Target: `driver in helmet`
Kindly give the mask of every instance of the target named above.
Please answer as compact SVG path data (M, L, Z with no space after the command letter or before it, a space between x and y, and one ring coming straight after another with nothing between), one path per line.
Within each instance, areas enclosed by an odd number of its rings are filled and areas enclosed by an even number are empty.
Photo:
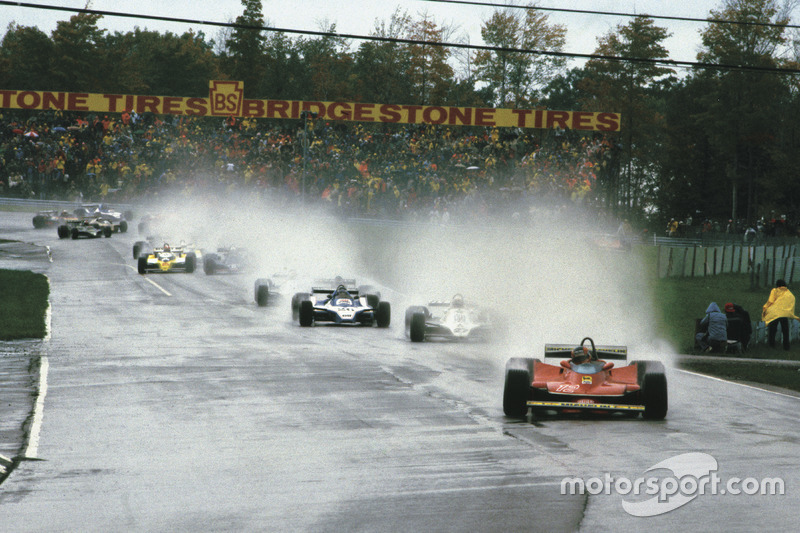
M163 251L165 252L169 252L171 251L170 246L168 243L164 243L163 247Z
M458 294L455 294L451 301L451 307L456 308L463 308L464 306L464 299L462 295Z
M329 300L335 303L339 299L344 299L353 300L352 296L347 290L345 286L340 284L336 287Z
M598 360L594 358L592 352L589 347L582 345L574 348L571 353L570 366L576 372L589 374L598 372L599 368L597 364Z

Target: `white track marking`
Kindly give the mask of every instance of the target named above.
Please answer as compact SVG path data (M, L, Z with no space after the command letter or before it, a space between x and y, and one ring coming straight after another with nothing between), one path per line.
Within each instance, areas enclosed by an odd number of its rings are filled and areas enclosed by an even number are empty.
M152 280L147 277L143 275L140 277L146 281L150 283L158 289L163 293L168 296L172 296L172 294ZM138 273L138 269L136 269L129 265L124 264L123 266L130 268Z
M760 391L797 400L800 400L800 396L793 395L774 391L758 387L724 379L700 373L679 369L674 369L676 371L712 380L735 385L746 388Z
M42 422L45 397L47 393L47 379L49 368L49 363L47 357L42 357L40 362L39 379L39 389L35 406L33 416L28 442L24 457L28 459L32 459L37 457L38 451L39 438Z

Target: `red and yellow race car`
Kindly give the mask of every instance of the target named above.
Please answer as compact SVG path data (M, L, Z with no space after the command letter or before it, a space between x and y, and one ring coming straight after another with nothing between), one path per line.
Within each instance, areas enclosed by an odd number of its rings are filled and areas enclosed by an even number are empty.
M658 361L634 361L619 367L615 361L627 361L627 346L596 346L591 338L585 337L579 346L556 344L545 344L545 358L562 358L559 364L549 364L533 358L510 358L506 366L503 405L506 416L521 418L527 416L529 408L534 413L548 411L563 413L579 413L583 412L640 414L647 419L662 419L666 416L668 404L666 377L663 364Z

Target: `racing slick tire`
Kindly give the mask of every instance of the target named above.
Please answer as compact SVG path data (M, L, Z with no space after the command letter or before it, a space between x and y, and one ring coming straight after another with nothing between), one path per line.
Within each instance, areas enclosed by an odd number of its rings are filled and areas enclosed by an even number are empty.
M134 259L138 259L142 252L148 245L148 243L144 241L138 241L134 243L133 248L133 257Z
M517 418L524 418L528 412L527 402L530 396L530 389L532 381L532 375L533 359L521 358L511 358L507 363L505 373L505 379L503 401L503 409L506 416Z
M374 309L377 309L380 303L380 298L378 295L374 294L367 294L365 295L367 302L367 304Z
M124 220L120 222L119 227L119 232L122 233L126 233L128 229L128 225L127 221Z
M268 305L269 299L269 287L266 283L261 285L257 285L255 298L256 302L259 307L264 307Z
M266 306L268 302L268 296L269 280L266 278L258 278L254 283L254 300L256 304L260 307ZM266 297L263 301L263 306L260 299L260 294L262 287L266 288Z
M375 320L377 327L381 328L385 328L389 327L391 318L391 310L389 302L382 301L378 303L377 308L375 312Z
M637 361L637 367L638 381L641 388L641 401L645 408L642 416L646 419L653 420L661 420L665 418L668 410L668 399L667 382L664 367L662 363L658 361Z
M77 228L73 228L71 231L71 237L73 240L78 239L79 235L79 232Z
M307 300L311 297L309 293L296 293L292 298L291 305L292 315L292 319L296 321L299 317L300 302Z
M109 226L104 226L102 230L102 233L105 238L110 238L113 232L112 228Z
M412 342L423 342L425 339L425 322L426 318L424 312L418 311L411 314L409 325L409 337Z
M190 252L186 254L185 263L185 269L186 273L193 273L196 268L196 263L197 261L195 252Z
M138 273L143 275L146 274L147 270L147 262L148 256L146 255L139 255L138 260L137 267Z
M299 323L301 327L310 327L313 323L313 304L311 300L302 300L299 304L299 309L298 313Z
M206 275L213 275L216 270L216 258L217 258L216 254L209 254L203 257L203 269Z
M57 234L60 239L64 239L70 236L70 230L68 226L66 225L60 225L57 229Z
M33 223L33 227L37 229L45 228L46 224L46 218L42 215L37 215L35 216L34 216L32 221Z

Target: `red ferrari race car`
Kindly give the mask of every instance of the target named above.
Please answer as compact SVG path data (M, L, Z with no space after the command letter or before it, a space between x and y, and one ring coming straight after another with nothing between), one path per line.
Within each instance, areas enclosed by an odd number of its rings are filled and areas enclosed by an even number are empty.
M591 338L585 337L579 346L552 344L545 345L545 358L565 358L558 365L550 364L531 358L510 358L506 364L503 404L505 414L510 417L524 418L531 408L532 412L555 411L561 413L579 413L583 412L640 414L647 419L662 419L666 417L668 403L666 378L663 364L658 361L633 361L623 366L616 366L614 360L627 362L627 346L596 346Z

